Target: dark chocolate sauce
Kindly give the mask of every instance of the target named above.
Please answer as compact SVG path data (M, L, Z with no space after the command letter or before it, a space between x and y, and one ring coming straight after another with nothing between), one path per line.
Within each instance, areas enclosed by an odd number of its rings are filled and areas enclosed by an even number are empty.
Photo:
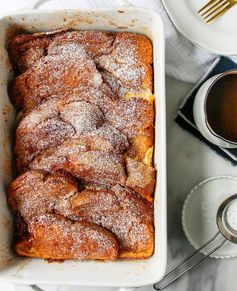
M215 84L214 84L209 93L206 102L206 106L207 120L211 128L215 133L224 138L228 140L233 142L237 142L237 74L229 74L219 79Z

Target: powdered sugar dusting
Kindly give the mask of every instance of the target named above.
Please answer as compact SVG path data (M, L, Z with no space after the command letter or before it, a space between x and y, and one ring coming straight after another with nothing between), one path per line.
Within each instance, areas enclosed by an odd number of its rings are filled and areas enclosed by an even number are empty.
M78 139L65 141L62 145L47 150L32 162L29 166L30 169L42 169L50 172L54 172L60 169L64 169L80 179L81 181L98 184L109 185L119 183L124 184L126 180L124 161L122 155L109 153L97 150L90 150L85 146L80 144L82 140Z
M74 101L66 103L58 101L53 99L43 104L40 108L33 111L22 120L19 125L16 132L16 152L18 160L17 166L19 171L23 168L35 157L44 150L50 147L55 146L61 143L69 137L75 137L79 136L85 132L89 132L95 130L101 126L104 120L103 114L98 107L92 103L88 103L84 101Z
M17 99L23 100L23 106L27 108L31 108L37 105L48 96L65 93L68 89L73 89L80 86L86 86L99 87L102 83L102 78L100 73L98 72L94 63L87 55L84 49L80 45L74 44L63 45L57 48L57 54L49 55L41 58L35 65L15 79L13 83L12 92L13 97L17 102Z
M19 74L14 80L11 86L11 95L17 107L22 109L22 118L17 129L15 150L17 157L17 165L19 172L26 172L12 183L9 189L9 203L15 213L23 219L30 236L23 241L28 252L32 251L44 258L59 259L77 258L82 259L114 259L120 256L150 256L153 249L153 216L150 202L155 183L155 169L143 163L143 155L129 158L130 140L152 126L154 117L153 102L139 95L147 91L152 92L152 50L150 41L142 35L131 33L88 32L70 31L19 37L8 49ZM146 145L141 145L142 150L146 153ZM19 222L19 234L23 233ZM73 177L78 178L79 186Z
M41 215L43 216L36 217L29 223L29 231L32 236L32 248L36 253L38 252L43 254L44 258L59 259L68 259L72 258L79 259L115 259L118 254L117 243L114 236L99 226L86 222L73 222L57 215Z
M71 195L75 195L78 191L77 187L77 183L73 178L66 175L48 175L47 173L40 171L29 171L22 175L12 182L9 188L9 202L15 213L19 211L23 219L28 223L36 216L47 213L52 213L55 205L59 200L65 197L69 197Z
M152 226L152 210L149 204L146 200L141 198L138 194L126 188L117 185L108 190L85 190L77 195L70 198L70 207L67 211L67 215L71 218L76 220L80 219L83 220L85 219L97 224L101 225L115 234L120 243L120 248L127 250L134 251L146 249L148 244L152 241L153 233L151 232Z
M60 113L60 117L71 125L72 125L75 130L76 134L76 135L80 135L84 132L89 132L95 130L102 124L104 120L103 121L104 118L102 113L98 107L92 103L88 103L84 101L80 102L71 102L67 104L65 104L64 108L61 109Z
M70 177L64 174L58 175L50 175L45 172L39 171L29 171L19 177L11 184L9 202L14 211L20 211L22 218L31 225L31 221L36 219L37 223L43 224L44 222L48 222L47 217L55 221L56 218L48 215L56 212L75 221L88 221L104 227L114 233L119 240L121 249L133 251L139 251L146 249L147 245L152 241L153 234L152 230L152 211L151 206L146 200L130 189L116 185L109 190L97 188L86 189L78 193L77 182ZM62 218L60 221L64 224L65 222Z
M127 100L120 100L114 109L110 111L105 114L106 118L112 125L125 134L130 138L137 134L141 130L147 128L153 124L154 114L153 105L148 101L144 99L138 98L134 98Z

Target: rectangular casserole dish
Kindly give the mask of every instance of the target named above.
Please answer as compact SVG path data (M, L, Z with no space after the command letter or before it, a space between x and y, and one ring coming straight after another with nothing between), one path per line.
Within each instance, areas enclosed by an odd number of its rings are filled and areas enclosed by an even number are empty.
M1 137L0 148L1 157L0 162L0 269L0 281L29 285L34 284L51 284L78 285L126 287L143 286L157 282L163 277L166 267L167 243L166 200L166 129L165 120L166 116L165 109L165 73L164 64L165 60L163 23L160 16L154 12L138 8L128 6L111 9L91 11L79 10L31 10L16 12L0 18L0 121L1 125L0 130ZM68 28L87 30L128 31L146 34L153 42L154 90L156 111L155 128L155 143L154 162L157 173L154 208L155 224L155 252L151 258L143 260L122 260L114 262L78 261L67 261L63 263L50 263L42 260L16 257L13 253L11 244L13 235L12 218L6 203L6 188L12 177L11 165L12 161L12 143L14 128L14 110L9 100L7 92L7 86L12 73L6 49L9 39L21 29L30 32L49 31Z

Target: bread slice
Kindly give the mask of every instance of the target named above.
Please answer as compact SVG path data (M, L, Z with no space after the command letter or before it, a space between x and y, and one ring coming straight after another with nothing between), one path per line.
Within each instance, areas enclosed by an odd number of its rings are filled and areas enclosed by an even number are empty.
M19 171L26 166L39 154L44 150L50 147L58 145L68 138L73 138L78 137L87 132L94 131L102 125L104 121L104 116L98 106L93 103L82 101L58 99L50 99L25 117L19 124L16 131L15 151L17 159L17 167Z
M132 98L127 100L120 99L120 100L112 110L105 113L105 118L116 128L120 131L127 135L129 139L135 136L141 131L153 125L154 117L154 113L153 104L146 100L141 98Z
M103 81L101 75L98 71L92 59L90 59L84 49L80 45L74 44L70 44L66 45L62 45L58 47L57 54L49 55L49 54L41 58L29 69L14 79L10 87L10 94L13 101L18 108L28 109L33 108L42 102L42 100L56 94L62 94L75 88L81 87L91 87L95 88L101 86Z
M151 256L153 252L154 244L153 210L152 204L132 190L118 185L116 185L109 190L101 189L86 189L76 195L70 197L67 204L57 205L58 209L60 213L69 217L74 220L85 220L102 226L110 231L115 235L119 242L121 258L145 258Z
M81 143L80 139L72 139L66 141L59 146L46 150L29 164L29 169L45 170L52 173L59 170L64 170L70 173L76 177L81 181L85 183L108 186L118 184L124 184L126 180L124 158L122 154L109 153L99 150L90 150L88 147Z
M130 145L127 152L127 155L132 158L139 161L143 161L144 163L149 165L152 166L152 152L150 157L148 159L149 151L152 151L154 143L154 130L153 126L150 126L138 132L137 133L134 137L130 138Z
M154 168L154 167L147 165L142 162L137 161L128 157L126 159L126 165L127 175L126 186L131 188L142 195L143 196L150 201L152 201L152 199L155 187L155 178L156 172Z
M75 178L68 174L64 173L50 174L44 171L31 170L25 173L18 177L9 185L7 198L8 200L8 204L15 215L19 214L22 219L28 224L35 216L39 216L45 214L50 214L54 212L55 204L58 201L63 200L70 196L77 194L78 190L78 184Z
M120 250L119 256L124 258L133 256L135 258L144 258L150 256L153 251L154 238L153 217L153 206L144 198L134 191L128 188L116 185L109 189L98 188L92 187L79 191L76 180L70 175L63 173L52 174L42 171L33 170L25 173L14 180L10 185L8 191L8 203L16 217L17 226L20 243L17 243L16 248L18 253L23 254L23 251L29 257L32 253L36 256L53 259L59 259L59 253L62 255L61 259L65 259L64 251L61 251L53 253L50 246L51 241L47 248L46 243L54 237L47 238L39 232L44 232L43 229L49 227L49 233L59 227L58 219L63 222L62 225L71 228L72 223L64 219L69 219L72 221L85 221L102 227L113 233L118 241ZM52 216L55 213L62 216L56 218ZM41 249L43 246L46 250L43 255ZM80 225L73 225L77 228L80 229ZM101 234L107 234L103 230ZM50 217L49 221L45 217ZM46 226L49 222L51 226ZM38 256L34 253L39 252Z
M126 91L141 92L148 89L152 92L152 69L151 65L152 61L152 45L148 38L142 35L127 32L117 33L111 53L97 57L95 61L99 69L101 70L105 80L112 90L122 98Z
M28 235L24 237L16 243L15 248L18 255L23 256L55 260L78 259L82 259L86 260L90 259L99 260L114 260L118 257L119 251L118 242L113 234L103 228L88 222L74 222L58 215L48 214L47 215L35 216L30 222L28 226Z

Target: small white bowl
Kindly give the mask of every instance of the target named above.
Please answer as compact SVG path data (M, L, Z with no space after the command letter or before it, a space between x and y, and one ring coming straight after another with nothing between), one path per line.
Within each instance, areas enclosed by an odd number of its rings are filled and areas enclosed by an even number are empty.
M225 76L231 74L237 74L237 70L230 70L232 71L227 71L221 74L216 75L206 81L200 88L197 93L194 101L193 112L195 122L197 127L202 135L210 142L216 145L226 148L237 148L237 142L235 142L228 140L214 132L209 123L207 119L207 115L206 104L208 96L210 92L210 91L216 83L216 82Z

